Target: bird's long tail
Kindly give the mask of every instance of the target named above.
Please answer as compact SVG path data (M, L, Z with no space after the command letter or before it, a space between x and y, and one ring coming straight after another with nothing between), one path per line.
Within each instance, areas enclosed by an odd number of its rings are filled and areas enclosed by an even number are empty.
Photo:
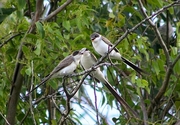
M138 67L134 64L125 58L123 57L121 57L122 61L126 64L128 65L140 74L143 73L147 74L145 71Z
M45 77L42 81L40 81L42 82L35 87L31 89L33 90L29 90L31 91L25 96L29 96L29 94L33 92L35 90L40 86L44 84L44 83L50 79L50 76Z
M116 91L106 79L104 83L104 84L108 89L114 96L117 100L124 108L126 111L126 112L131 111L131 113L132 113L134 117L138 118L138 115L126 102Z

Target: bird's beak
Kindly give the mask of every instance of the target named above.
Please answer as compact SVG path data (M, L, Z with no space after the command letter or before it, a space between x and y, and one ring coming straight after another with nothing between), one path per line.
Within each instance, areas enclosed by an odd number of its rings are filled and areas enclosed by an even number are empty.
M92 38L91 36L91 40L94 41L95 38Z
M82 48L80 51L81 55L82 54L87 50L86 48Z

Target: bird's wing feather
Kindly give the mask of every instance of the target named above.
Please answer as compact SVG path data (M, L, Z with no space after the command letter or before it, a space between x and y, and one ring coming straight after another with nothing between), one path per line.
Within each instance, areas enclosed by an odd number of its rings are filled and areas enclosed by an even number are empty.
M97 62L97 59L95 55L91 53L91 60L92 58L94 62Z
M59 71L65 67L70 65L74 60L73 56L71 55L68 56L59 63L53 70L50 74L50 75L55 73Z
M106 37L102 36L103 41L108 44L108 45L112 47L113 45ZM119 52L119 51L115 46L114 50L117 52Z
M71 55L68 56L64 59L54 68L52 72L43 79L40 84L33 88L27 95L27 96L33 91L43 84L48 80L50 79L53 74L59 71L65 67L71 64L74 60L73 56Z

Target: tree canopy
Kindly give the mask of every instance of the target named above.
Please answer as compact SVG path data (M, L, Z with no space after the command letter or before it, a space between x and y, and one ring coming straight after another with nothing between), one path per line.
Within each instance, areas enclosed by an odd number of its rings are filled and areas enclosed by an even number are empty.
M180 1L168 0L115 0L111 1L105 0L35 0L30 0L4 1L0 1L0 42L0 99L0 123L9 125L20 124L53 124L66 124L70 125L79 124L101 124L105 125L109 124L176 124L180 124L179 117L179 113L180 103L179 99L180 93L180 36L180 24L179 20L180 16ZM50 80L27 96L30 91L41 82L41 80L53 70L58 64L62 60L76 50L86 47L98 58L98 63L91 68L85 71L79 66L74 74L59 78ZM147 74L139 74L121 61L109 59L108 54L102 57L94 50L89 36L94 32L98 32L110 40L123 56L144 70ZM89 73L95 70L99 66L105 77L124 101L128 104L129 108L120 104L108 89L103 83L98 83Z

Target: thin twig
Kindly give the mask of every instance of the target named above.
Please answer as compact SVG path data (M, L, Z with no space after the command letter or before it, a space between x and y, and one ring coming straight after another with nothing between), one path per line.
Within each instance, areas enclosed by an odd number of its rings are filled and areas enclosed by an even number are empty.
M23 125L23 123L28 116L28 115L30 111L30 107L20 122L20 125Z
M95 83L97 82L94 82L94 92L95 102L95 106L96 116L97 122L95 122L99 125L100 125L99 122L98 112L97 101L96 88L96 84ZM94 79L94 81L95 81L95 80Z
M61 115L63 114L61 110L59 108L55 102L54 98L52 96L51 98L53 103L57 110L59 111Z
M169 53L165 43L161 36L161 35L156 25L149 19L148 20L149 24L152 26L157 35L157 37L159 40L161 46L165 53L167 61L167 63L169 63L170 59ZM148 18L148 16L145 11L144 7L141 0L138 0L140 7L141 10L145 17ZM163 8L165 8L164 6L162 9L165 10Z
M1 112L0 113L0 114L8 125L10 125L10 124L6 118L5 118Z
M33 122L34 125L36 125L36 123L33 110L32 99L32 95L31 93L29 97L30 111L32 116ZM31 79L31 89L33 88L34 78L33 80L34 76L34 71L33 73L34 68L33 70L34 64L33 66L33 61L31 61L31 69L32 73L31 76L32 74Z
M66 2L57 9L51 13L44 19L41 21L46 21L50 19L56 15L66 7L74 0L67 0Z
M66 104L66 110L64 111L59 124L62 125L64 124L66 118L70 112L71 108L70 110L70 100L76 93L79 89L82 84L87 76L89 75L89 73L85 73L81 80L79 82L77 86L71 94L70 95L66 89L65 82L65 80L63 80L63 86L65 93L67 97Z
M100 63L95 65L90 68L79 73L75 73L67 76L68 77L79 76L83 75L87 73L89 73L102 66L107 65L105 66L110 66L112 64L105 62L104 63Z
M148 125L148 117L146 109L144 102L142 91L142 88L140 88L140 97L141 109L143 113L143 117L144 125Z
M150 24L154 29L158 37L160 43L162 47L162 48L164 51L166 57L166 61L168 66L167 65L167 69L164 81L163 81L162 85L152 102L149 106L147 110L147 113L149 117L152 112L155 106L155 104L157 104L160 100L164 94L167 88L170 78L171 74L172 74L172 70L174 66L179 58L179 54L173 63L170 62L170 56L166 46L160 34L158 29L153 22L149 19L148 20L148 21ZM173 3L166 6L160 9L159 11L163 11L162 12L166 10L170 7L171 7L176 4L180 3L180 1L177 1L173 2ZM142 4L141 0L138 0L140 7L142 11L146 18L148 18L148 16L143 8L144 8L143 4Z
M9 39L5 40L1 45L0 43L0 48L4 46L6 44L11 40L17 36L18 36L22 33L19 33L12 35Z

